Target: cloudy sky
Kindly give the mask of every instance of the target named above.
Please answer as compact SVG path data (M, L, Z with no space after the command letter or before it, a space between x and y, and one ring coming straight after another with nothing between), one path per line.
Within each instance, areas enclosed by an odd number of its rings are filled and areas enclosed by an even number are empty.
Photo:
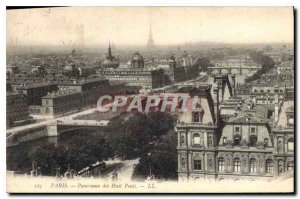
M77 38L75 29L76 25L82 24L84 27L84 42L85 46L103 44L107 44L109 39L117 45L143 45L147 42L149 30L149 24L152 24L153 35L155 43L159 45L180 44L187 42L214 42L237 43L262 43L285 42L293 42L293 11L292 7L237 7L235 8L209 7L124 7L71 7L67 8L56 8L13 10L7 10L7 44L30 45L72 45Z

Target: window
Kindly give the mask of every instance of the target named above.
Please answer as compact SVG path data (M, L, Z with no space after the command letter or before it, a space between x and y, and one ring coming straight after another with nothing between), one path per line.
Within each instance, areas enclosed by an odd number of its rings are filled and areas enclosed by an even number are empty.
M235 135L234 138L234 145L240 145L241 137L240 135Z
M218 170L220 171L224 171L225 169L225 159L221 157L218 159Z
M200 119L200 114L197 112L193 114L193 122L200 122L199 117Z
M290 117L292 116L288 117L288 126L293 126L294 124L294 117Z
M288 139L287 143L287 147L288 151L293 152L294 150L294 138L293 137L289 139Z
M269 159L266 161L266 173L271 174L272 174L274 169L274 165L273 160Z
M257 166L256 159L252 158L251 160L250 158L250 173L256 173Z
M249 141L250 146L256 146L257 142L257 136L255 135L251 135L250 138L250 143Z
M287 170L290 171L294 169L294 162L289 162L287 166Z
M264 138L264 145L265 147L268 146L268 138Z
M193 144L196 145L200 145L201 143L201 139L199 134L194 134L193 137Z
M47 106L46 111L47 116L49 113L50 115L50 110Z
M194 170L201 170L202 168L201 160L194 160Z
M239 127L235 127L235 132L237 132L235 133L240 132L240 128Z
M263 91L265 90L261 90L261 93L265 92Z
M227 137L223 137L223 144L227 144Z
M240 172L241 163L240 158L234 158L234 172Z
M193 115L193 122L201 123L202 122L202 118L203 114L202 112L195 112Z
M251 133L255 133L256 132L256 128L255 127L251 127Z

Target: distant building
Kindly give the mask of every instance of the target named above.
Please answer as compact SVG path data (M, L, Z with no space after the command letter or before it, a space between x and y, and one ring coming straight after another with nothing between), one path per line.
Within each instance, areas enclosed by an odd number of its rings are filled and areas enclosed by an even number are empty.
M42 101L41 112L42 115L51 116L63 115L64 114L70 112L76 111L81 109L81 94L80 92L76 90L66 89L60 89L59 91L48 93L46 96L42 97Z
M98 76L94 75L96 76L91 76L84 78L86 77L75 79L77 78L71 79L66 78L62 79L57 79L58 88L63 90L66 89L75 90L81 93L81 106L83 107L96 106L97 104L98 99L100 96L108 93L109 85L109 81L106 79L102 77Z
M8 75L16 74L20 73L20 71L19 67L15 66L7 66L6 70L7 72L8 73L10 74Z
M43 66L32 66L31 69L31 73L33 73L37 75L42 75L46 73L45 67Z
M46 95L47 95L48 92L58 91L58 87L57 84L49 82L34 82L32 83L27 83L29 84L24 83L20 85L16 85L14 86L16 91L20 91L21 92L25 95L26 99L28 105L41 105L42 101L42 97Z
M284 62L278 65L277 68L278 75L282 81L288 81L293 82L294 80L294 62L292 61L286 61L288 62Z
M185 57L176 59L173 54L170 58L168 63L169 65L168 69L165 69L166 73L169 77L171 82L173 83L175 82L179 82L195 78L199 75L199 67L194 64L191 57L187 55Z
M131 60L131 68L144 68L144 60L141 54L137 52L137 53L134 54Z
M118 68L120 64L118 59L113 56L112 53L110 44L109 42L108 52L106 56L106 57L102 63L102 67L105 68Z
M152 69L144 68L144 62L143 57L139 54L141 53L135 53L132 58L131 61L131 67L129 68L106 69L102 69L98 72L103 76L111 81L121 81L125 83L130 86L140 86L146 89L158 88L163 86L165 82L164 79L164 74L163 70L159 69Z
M19 93L7 92L6 97L6 127L9 128L14 126L25 122L28 120L29 113L27 101L25 96L23 95L25 94Z
M111 81L122 81L129 85L130 86L140 86L146 89L158 88L163 86L164 84L164 74L163 70L157 69L153 69L133 68L118 68L120 69L108 70L110 69L102 70L101 69L100 74L104 76Z

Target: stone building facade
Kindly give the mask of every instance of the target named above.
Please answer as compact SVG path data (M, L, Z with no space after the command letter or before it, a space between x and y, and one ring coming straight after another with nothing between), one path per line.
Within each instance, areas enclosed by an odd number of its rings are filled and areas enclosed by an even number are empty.
M274 116L274 126L270 126L267 118L257 118L255 114L251 114L251 111L246 112L240 111L223 121L220 116L220 104L228 99L224 99L226 90L233 95L232 89L225 88L234 84L226 84L223 90L224 84L227 81L225 76L215 78L216 85L210 92L211 86L198 92L200 99L200 106L202 111L198 113L186 112L183 117L180 117L175 129L178 136L178 175L179 181L218 180L228 179L233 180L271 180L278 177L288 175L292 175L294 164L294 114L293 99L285 99L282 104L277 104L280 109L279 116Z
M134 68L120 68L112 70L106 69L100 71L100 74L104 76L108 79L112 81L120 81L124 82L130 86L140 86L146 89L158 88L163 86L164 84L164 74L163 70L159 69L154 69Z
M28 118L29 114L27 101L25 96L21 93L11 92L7 92L6 97L6 127L9 128L14 126L19 122L26 121Z
M98 100L100 96L108 93L109 87L109 81L106 79L102 77L98 76L90 76L86 78L76 79L74 79L58 80L57 83L60 89L64 90L65 89L75 90L81 93L81 107L83 107L96 106Z
M67 89L63 90L62 89L58 91L50 93L42 98L41 115L50 116L55 116L62 115L66 113L76 111L81 109L81 95L80 91Z
M19 91L23 93L26 97L27 104L30 105L41 105L42 101L42 97L46 95L47 95L48 92L58 91L58 87L57 84L48 82L32 82L32 83L16 85L13 85L13 90Z

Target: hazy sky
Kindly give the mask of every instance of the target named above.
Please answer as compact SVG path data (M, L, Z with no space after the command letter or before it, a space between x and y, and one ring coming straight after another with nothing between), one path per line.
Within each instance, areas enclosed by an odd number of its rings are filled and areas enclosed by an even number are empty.
M148 37L150 22L152 26L154 42L159 45L172 44L178 44L188 42L197 42L202 41L207 42L244 43L287 42L293 42L293 11L292 7L239 7L232 8L213 7L152 7L148 8L142 7L70 7L68 8L57 8L14 10L7 11L7 40L8 44L16 43L19 45L72 45L76 38L75 29L76 25L83 24L84 28L84 42L86 46L92 45L105 44L110 40L117 45L129 44L142 45L146 44Z

